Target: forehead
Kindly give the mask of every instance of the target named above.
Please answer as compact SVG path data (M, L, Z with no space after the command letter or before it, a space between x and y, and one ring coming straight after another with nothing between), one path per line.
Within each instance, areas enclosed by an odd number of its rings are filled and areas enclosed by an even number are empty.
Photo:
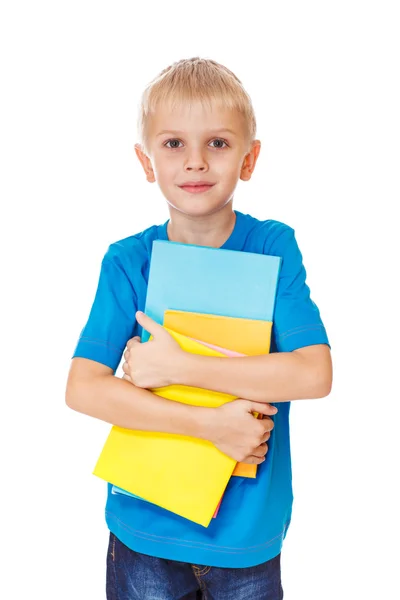
M193 132L193 133L211 130L221 130L228 129L239 134L243 134L244 128L244 119L242 114L238 110L225 107L215 102L208 104L201 103L200 101L194 101L190 103L180 102L173 105L171 102L161 103L156 107L154 112L149 117L149 122L151 134L156 136L162 131Z

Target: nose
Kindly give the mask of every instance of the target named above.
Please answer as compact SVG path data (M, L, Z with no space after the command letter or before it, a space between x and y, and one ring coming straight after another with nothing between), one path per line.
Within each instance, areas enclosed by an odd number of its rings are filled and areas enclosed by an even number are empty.
M206 161L201 151L192 149L189 153L187 159L185 163L185 170L187 171L196 170L203 171L207 170L208 166Z

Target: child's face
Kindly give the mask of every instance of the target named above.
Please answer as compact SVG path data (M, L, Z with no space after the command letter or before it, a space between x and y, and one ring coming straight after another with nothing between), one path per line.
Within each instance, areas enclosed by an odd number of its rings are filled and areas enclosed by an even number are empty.
M236 111L219 108L215 104L211 110L197 102L191 108L184 108L171 112L168 106L160 106L150 120L148 130L148 157L143 153L139 145L135 146L136 153L146 173L148 182L157 182L170 207L191 216L203 216L214 213L224 207L232 198L239 178L246 180L250 179L260 150L260 141L249 142L244 117ZM185 182L204 181L215 184L206 191L194 193L181 187Z

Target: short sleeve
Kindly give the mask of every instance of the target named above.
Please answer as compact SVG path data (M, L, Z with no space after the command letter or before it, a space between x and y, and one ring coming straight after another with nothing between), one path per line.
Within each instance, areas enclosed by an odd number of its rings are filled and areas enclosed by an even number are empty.
M90 313L86 324L82 331L72 358L79 357L87 358L109 366L115 372L119 364L128 340L133 336L137 301L135 292L122 264L115 257L111 259L106 255L103 259L97 289Z
M294 229L287 227L277 240L280 246L274 249L274 254L281 256L282 260L280 273L278 282L273 323L273 330L277 351L288 352L306 346L318 344L325 344L330 345L324 325L321 319L319 309L310 297L310 290L306 282L306 271L303 263L302 256L295 237Z

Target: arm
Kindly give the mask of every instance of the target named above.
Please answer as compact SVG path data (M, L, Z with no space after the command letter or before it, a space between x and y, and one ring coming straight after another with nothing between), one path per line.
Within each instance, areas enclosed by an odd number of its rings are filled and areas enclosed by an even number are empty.
M268 449L266 443L275 424L269 417L261 421L253 418L252 411L258 411L266 416L276 414L276 409L268 404L262 405L245 400L230 402L218 408L209 408L193 406L168 400L158 396L149 391L138 388L129 382L114 376L111 368L92 360L77 357L72 360L66 388L66 404L74 410L124 428L147 431L154 431L192 436L210 441L221 451L238 461L254 464L261 464Z
M105 365L85 358L73 358L71 365L66 390L66 404L71 408L77 411L123 428L181 434L207 439L207 409L171 401L156 395L147 390L136 387L127 381L113 375L113 370Z
M213 390L258 402L281 402L299 399L324 397L330 393L332 381L332 366L330 349L327 344L315 344L288 351L275 352L267 355L236 357L211 357L185 352L166 330L142 312L138 312L136 316L137 320L143 328L150 332L153 337L151 341L141 344L139 338L134 338L128 341L123 370L135 385L142 388L154 388L174 384L179 384Z
M281 352L260 356L227 358L209 357L191 354L185 352L181 361L175 364L175 369L171 377L172 382L185 385L211 389L259 402L280 402L301 399L318 398L326 396L330 393L332 381L332 366L330 348L326 345L320 344L301 348L290 352Z

